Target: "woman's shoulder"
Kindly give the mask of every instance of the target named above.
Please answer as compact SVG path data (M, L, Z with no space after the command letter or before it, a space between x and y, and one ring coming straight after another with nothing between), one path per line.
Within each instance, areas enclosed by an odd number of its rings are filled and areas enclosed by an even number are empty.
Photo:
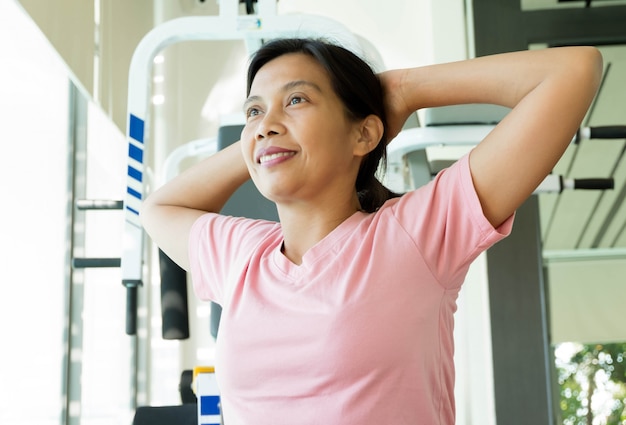
M265 234L280 230L280 224L274 221L238 216L233 216L214 213L207 213L200 216L192 226L192 233L199 232L210 232L216 234L225 234L240 233L243 235L252 233Z
M468 155L466 154L447 167L438 172L433 178L417 187L404 193L399 197L390 199L386 202L385 207L389 207L396 208L406 203L418 203L423 206L439 201L443 198L456 197L461 191L466 196L468 192L474 192L469 165Z
M252 249L262 243L270 243L274 240L282 239L282 231L279 223L267 220L255 219L244 217L231 216L212 213L207 213L198 218L191 229L190 238L192 245L197 247L204 246L205 250L236 253Z

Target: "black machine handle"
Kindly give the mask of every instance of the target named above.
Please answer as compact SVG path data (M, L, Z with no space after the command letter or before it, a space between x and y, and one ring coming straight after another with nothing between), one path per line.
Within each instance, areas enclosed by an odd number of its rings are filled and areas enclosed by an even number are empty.
M626 125L611 125L605 126L584 127L580 129L576 141L578 141L581 139L622 139L626 138Z
M126 280L122 282L126 288L127 292L126 301L126 335L136 335L137 331L137 315L138 295L137 288L141 285L141 281L133 280Z
M619 139L626 138L626 125L614 125L612 126L608 126L590 127L590 132L591 138L604 139Z
M121 262L121 258L72 258L72 267L77 269L90 268L113 268L120 267Z
M126 333L129 335L135 335L137 330L137 287L127 287L126 317Z
M614 178L585 178L583 179L574 179L574 189L600 190L610 189L614 189Z

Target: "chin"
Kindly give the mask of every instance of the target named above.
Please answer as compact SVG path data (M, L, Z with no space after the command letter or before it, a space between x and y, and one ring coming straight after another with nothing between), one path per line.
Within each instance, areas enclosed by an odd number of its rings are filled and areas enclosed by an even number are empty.
M261 187L255 183L255 186L260 194L266 199L272 202L277 203L280 201L281 197L275 192L277 191L269 190L266 188Z
M289 202L290 199L294 199L292 195L294 191L293 185L288 182L283 182L273 181L271 182L265 181L265 184L257 184L257 182L254 183L257 189L263 197L277 204L283 202Z

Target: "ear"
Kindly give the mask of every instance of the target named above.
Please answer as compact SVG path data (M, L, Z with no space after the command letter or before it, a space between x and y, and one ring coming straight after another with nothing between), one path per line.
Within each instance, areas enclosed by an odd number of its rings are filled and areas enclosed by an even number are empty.
M363 157L373 150L381 140L384 131L384 127L381 119L377 116L372 114L368 116L359 124L358 129L359 132L357 142L354 148L354 155Z

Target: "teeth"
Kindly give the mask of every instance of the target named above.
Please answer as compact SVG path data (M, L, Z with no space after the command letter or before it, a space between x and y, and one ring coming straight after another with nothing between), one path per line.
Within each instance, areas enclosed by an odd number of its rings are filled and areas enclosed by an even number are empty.
M280 157L291 156L293 155L293 152L278 152L280 153L276 153L268 155L264 155L260 157L259 162L262 164Z

